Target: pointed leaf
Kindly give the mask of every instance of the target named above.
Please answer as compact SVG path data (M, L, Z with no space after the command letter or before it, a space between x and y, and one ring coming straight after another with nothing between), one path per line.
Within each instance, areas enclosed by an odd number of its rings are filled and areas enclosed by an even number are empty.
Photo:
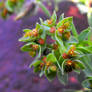
M59 79L60 83L66 85L68 82L68 74L65 73L63 76L59 70L57 73L58 81Z
M78 37L78 38L80 42L86 39L87 38L90 31L90 28L86 28L88 29L83 30Z

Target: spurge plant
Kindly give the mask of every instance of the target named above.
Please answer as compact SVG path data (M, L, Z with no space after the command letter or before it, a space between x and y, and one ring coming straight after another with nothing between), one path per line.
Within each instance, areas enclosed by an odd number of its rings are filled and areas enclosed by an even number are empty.
M37 23L35 28L31 30L32 29L23 29L24 33L23 37L18 40L26 43L25 44L21 49L22 51L26 51L27 52L33 57L35 57L35 59L30 65L30 67L34 66L34 72L39 73L40 77L43 75L45 75L49 81L51 81L57 76L60 82L64 84L66 84L68 80L68 74L73 71L77 72L79 74L81 70L85 73L85 79L82 84L83 84L84 87L92 88L92 38L90 34L92 33L91 28L89 27L81 32L82 33L78 34L73 23L73 17L68 17L64 18L64 14L61 15L59 21L57 21L57 17L55 11L49 20L42 21L44 20L40 19L40 23L41 24ZM52 42L50 43L47 41L51 40Z

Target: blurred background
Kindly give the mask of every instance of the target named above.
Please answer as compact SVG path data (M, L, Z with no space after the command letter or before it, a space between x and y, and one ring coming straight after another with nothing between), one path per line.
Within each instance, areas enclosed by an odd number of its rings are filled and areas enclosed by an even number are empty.
M67 89L71 90L69 89L75 90L73 91L68 91L71 92L76 92L74 91L83 89L81 85L77 80L77 75L75 72L71 72L69 75L69 81L67 85L65 86L59 83L59 82L56 77L56 79L52 82L49 82L44 76L41 78L37 75L32 72L32 69L29 68L29 64L35 59L29 56L28 53L20 51L20 47L24 44L18 41L18 40L23 34L22 30L26 28L30 28L31 29L35 27L36 22L40 22L39 21L40 16L43 20L49 18L42 10L40 7L35 4L32 3L31 6L30 11L28 11L26 15L16 21L15 20L15 15L10 16L9 18L5 20L1 18L0 19L0 92L68 92L63 90ZM69 0L43 0L42 2L47 8L50 12L52 14L55 9L57 12L58 18L63 12L65 15L65 17L72 16L73 16L74 23L76 28L78 32L82 32L81 31L89 26L88 23L88 18L87 14L88 14L87 10L88 8L81 8L81 11L80 10L77 5L76 2ZM34 6L37 8L37 9L34 14L34 10L32 10ZM30 3L30 0L25 0L27 1L26 5ZM84 12L82 12L81 13L82 9L84 9ZM82 4L84 4L83 1ZM76 1L78 0L74 0ZM84 1L86 0L82 0ZM29 16L30 15L32 16Z

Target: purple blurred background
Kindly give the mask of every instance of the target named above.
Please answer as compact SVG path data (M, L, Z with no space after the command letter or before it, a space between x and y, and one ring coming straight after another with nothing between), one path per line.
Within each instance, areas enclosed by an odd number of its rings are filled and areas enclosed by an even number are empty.
M27 54L29 53L23 52L20 49L20 47L24 44L20 42L18 42L18 40L22 35L23 34L22 30L25 28L34 28L36 22L39 22L39 17L40 17L45 20L45 19L49 18L39 9L36 15L29 18L27 18L24 20L14 21L12 17L7 20L0 19L0 92L63 92L62 90L66 88L69 89L82 89L82 87L78 81L77 82L77 78L76 80L77 74L73 72L69 74L69 81L68 85L65 86L59 83L59 82L57 79L57 78L52 82L50 83L44 76L41 78L37 75L32 72L32 69L28 68L29 64L32 62L33 58L32 58ZM88 27L87 19L86 15L82 15L79 11L77 7L76 7L74 3L70 2L63 2L59 3L59 11L57 12L58 18L62 12L63 14L64 12L65 16L74 16L74 23L78 32L79 32ZM54 6L49 6L47 5L48 8L51 12L52 13L54 9Z

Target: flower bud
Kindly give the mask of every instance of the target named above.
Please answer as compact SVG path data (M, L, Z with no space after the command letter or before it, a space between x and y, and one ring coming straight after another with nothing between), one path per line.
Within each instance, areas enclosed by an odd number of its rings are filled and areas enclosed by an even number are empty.
M57 44L53 44L53 49L56 50L58 49L58 45Z
M63 58L64 59L68 59L68 55L65 53L64 52L62 56Z
M39 44L43 45L45 42L41 37L38 41Z
M66 22L65 24L64 22L64 29L66 29L70 26L70 22Z
M53 22L53 20L51 19L46 21L49 23L47 24L52 24Z
M75 45L73 45L69 48L75 50L76 49Z
M8 10L5 8L4 8L2 13L4 17L6 17L8 13Z
M42 61L45 63L47 62L46 59L47 61L47 57L43 57Z
M48 67L52 65L52 62L48 61L47 63L46 61L46 67L48 70Z
M30 46L34 49L32 50L38 50L39 46L36 44Z
M73 61L70 60L66 61L66 62L64 70L66 72L72 72L73 70L74 68L75 70L75 65Z
M64 34L64 38L67 40L69 40L70 36L71 36L70 32L65 32Z
M54 72L56 72L57 68L54 64L53 66L50 66L50 70Z
M63 34L64 33L64 29L63 29L60 27L57 29L60 34Z
M26 32L24 35L24 37L31 37L32 36L32 32Z
M70 60L69 60L65 62L67 63L66 64L70 66L74 63Z
M44 65L44 63L42 61L40 64L40 70Z
M55 33L56 30L55 27L51 27L50 29L50 33Z
M38 30L37 29L33 29L32 32L33 36L38 36Z
M36 54L36 52L34 51L30 51L29 54L30 56L34 57Z

